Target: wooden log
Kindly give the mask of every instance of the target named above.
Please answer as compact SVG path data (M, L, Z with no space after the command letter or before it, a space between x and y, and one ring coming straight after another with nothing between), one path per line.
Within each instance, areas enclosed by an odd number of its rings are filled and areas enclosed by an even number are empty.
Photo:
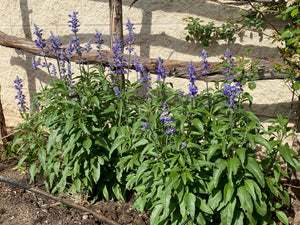
M113 47L114 37L117 37L119 41L120 40L123 40L123 28L122 17L123 19L122 10L122 0L109 0L110 16L110 35L111 39L110 48L112 51Z
M2 141L2 144L4 148L6 147L7 139L7 130L6 123L4 115L3 110L1 99L1 86L0 89L0 141Z
M36 46L34 42L25 38L21 38L9 35L4 33L0 31L0 45L16 49L22 50L29 53L36 55L42 51ZM188 78L189 74L187 73L186 69L189 63L188 61L172 60L164 60L163 65L169 75L172 76L182 78ZM74 54L71 59L71 61L84 63L88 60L90 64L98 64L100 61L100 59L96 57L100 54L95 50L91 50L88 55L84 53L79 61L78 55ZM256 75L261 79L284 79L285 74L280 73L274 69L263 69L263 62L262 67ZM214 72L210 72L208 75L208 80L216 80L218 79L223 80L224 74L226 74L225 68L217 68L218 64L217 62L212 62L211 69L215 69ZM146 57L138 57L140 63L145 65L146 69L151 73L156 74L157 59L150 58ZM104 66L109 66L109 60L113 60L114 55L112 51L104 50L101 54L103 57L102 62ZM201 62L194 62L195 71L199 74L203 70ZM50 52L45 56L53 58L55 53ZM129 57L129 54L123 54L125 59L128 61ZM134 65L130 62L130 68L134 69ZM202 75L199 79L200 81L205 79Z

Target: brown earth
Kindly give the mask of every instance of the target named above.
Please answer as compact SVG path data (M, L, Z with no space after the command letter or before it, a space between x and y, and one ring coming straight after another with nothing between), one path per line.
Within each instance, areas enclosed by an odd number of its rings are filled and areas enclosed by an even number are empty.
M74 224L89 225L107 224L99 221L91 214L83 212L73 208L67 208L58 202L42 196L4 182L0 182L0 225L39 225L43 224L64 225L72 225ZM149 224L149 214L143 213L144 214L139 213L135 210L131 210L131 203L126 203L119 201L100 201L91 206L85 205L84 206L121 225L145 225ZM23 183L28 184L29 176L13 169L17 165L18 159L0 160L0 176L7 178L16 180ZM41 183L36 186L40 189L44 188Z

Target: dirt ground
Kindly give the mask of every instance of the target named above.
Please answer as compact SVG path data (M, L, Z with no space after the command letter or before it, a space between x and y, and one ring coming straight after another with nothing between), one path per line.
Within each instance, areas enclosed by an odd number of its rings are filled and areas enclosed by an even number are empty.
M64 225L71 225L75 224L88 225L105 224L96 219L93 215L83 212L73 208L67 208L60 205L60 204L41 195L36 194L3 182L0 182L0 225L39 225L43 224ZM91 206L85 206L105 217L122 225L145 225L149 224L149 214L143 213L144 214L139 213L135 210L131 210L131 204L119 201L115 202L111 201L100 201ZM12 159L8 160L0 160L0 176L15 180L27 184L28 182L28 173L26 176L20 172L12 169L17 165L17 159ZM43 189L43 185L38 185L38 188Z

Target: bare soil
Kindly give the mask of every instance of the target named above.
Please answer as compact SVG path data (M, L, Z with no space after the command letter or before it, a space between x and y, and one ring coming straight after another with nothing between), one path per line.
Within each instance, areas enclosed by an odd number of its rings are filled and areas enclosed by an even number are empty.
M60 203L40 195L27 191L22 188L14 186L0 181L0 225L39 225L43 224L64 225L71 225L75 224L88 225L95 225L106 224L99 221L91 214L86 213L73 208L67 208L61 205ZM131 210L132 201L128 203L125 203L121 201L103 201L97 201L94 205L82 205L105 217L122 225L145 225L149 224L149 213L139 213L135 210ZM16 180L23 183L28 184L29 176L13 169L17 165L18 159L0 160L0 176ZM37 188L44 189L43 184L37 184Z

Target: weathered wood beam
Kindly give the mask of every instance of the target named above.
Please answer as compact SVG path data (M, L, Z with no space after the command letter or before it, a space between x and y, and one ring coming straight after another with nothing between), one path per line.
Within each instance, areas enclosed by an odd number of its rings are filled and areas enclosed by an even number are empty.
M4 33L0 31L0 45L12 48L21 50L36 55L42 51L36 46L34 42L25 38L21 38L9 35ZM164 60L163 65L171 77L172 76L183 78L188 78L188 74L186 70L188 66L189 62L187 61L173 60ZM277 72L276 70L272 69L265 70L261 69L257 75L258 75L260 79L282 79L285 75ZM146 69L151 73L156 74L157 59L150 58L146 57L138 57L140 63L145 65ZM81 62L88 59L90 64L96 64L100 63L100 59L95 56L100 55L96 50L92 50L89 55L83 54ZM219 68L208 74L208 80L213 80L222 79L226 72L224 68ZM112 51L104 50L101 54L105 58L103 58L102 62L104 66L109 66L109 60L113 60L114 55ZM201 72L203 70L201 62L194 62L194 66L197 73ZM70 60L79 63L78 56L75 54ZM50 52L46 56L51 58L55 57L53 52ZM213 69L217 67L218 63L210 63L212 64L211 68ZM130 55L124 54L124 59L128 60ZM130 68L135 68L131 62ZM204 80L204 77L200 77L199 80Z
M113 47L114 37L117 37L119 41L120 40L123 40L123 25L122 20L123 16L122 9L122 0L109 0L110 18L110 35L111 39L110 48L112 51Z

